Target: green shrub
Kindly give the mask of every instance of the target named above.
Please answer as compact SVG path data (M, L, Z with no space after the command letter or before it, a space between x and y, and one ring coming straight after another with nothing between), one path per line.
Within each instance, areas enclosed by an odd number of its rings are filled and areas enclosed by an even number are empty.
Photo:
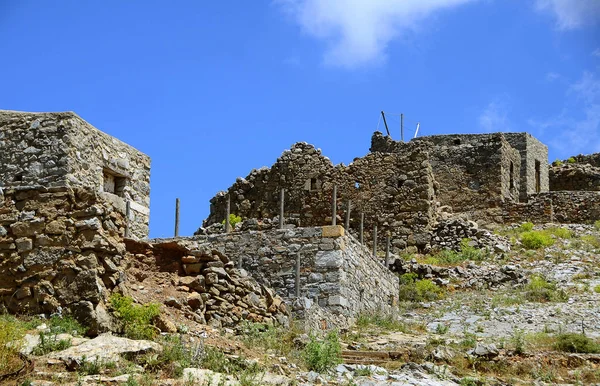
M384 315L380 313L362 313L358 316L356 324L358 328L368 328L374 326L387 330L407 332L407 326L403 323L398 320L391 315Z
M533 275L525 288L525 296L529 301L542 302L564 302L568 300L568 296L564 290L557 290L556 284L548 281L542 276L538 275Z
M230 214L229 217L229 222L231 227L235 229L235 225L243 221L241 217L234 214ZM226 221L224 220L223 219L222 224L225 225Z
M310 342L305 347L302 353L302 356L309 370L320 372L324 372L341 363L342 363L341 352L341 346L339 342L338 332L332 331L327 334L324 340L320 341L313 335L310 336Z
M526 231L521 234L521 242L523 246L527 249L541 249L539 248L550 246L554 244L554 239L548 234L544 232L540 231Z
M471 239L467 238L462 239L460 244L461 250L461 257L465 260L478 261L482 261L489 256L487 250L476 248L470 245Z
M593 290L595 291L593 292L600 293L600 284L598 285L596 285Z
M556 336L555 349L559 351L574 353L600 353L600 344L596 342L588 337L582 334L572 333L564 333Z
M521 224L518 229L521 232L529 232L533 230L534 224L531 222L526 222L522 224Z
M19 351L22 345L22 340L25 334L25 329L22 323L11 315L0 315L0 376L17 370L22 364L19 355Z
M418 275L414 273L407 273L400 276L399 300L418 302L425 301L432 301L441 299L445 294L445 290L437 285L429 279L418 280Z
M153 339L157 333L157 329L151 323L152 319L160 314L160 305L153 303L141 305L134 304L133 298L127 296L123 296L117 293L113 293L110 298L110 302L117 318L123 322L124 332L126 336L132 339Z
M56 334L67 333L75 336L82 335L86 333L87 329L84 327L71 316L52 316L48 321L48 326L51 333Z
M553 227L546 230L546 232L559 238L564 239L571 239L573 236L573 232L570 230L566 228L557 227Z
M575 164L577 162L575 158L573 157L568 158L566 161L568 164Z
M242 334L241 339L247 347L260 347L266 350L272 350L283 356L289 356L294 347L294 339L298 335L298 331L292 327L286 329L265 324L245 322L242 326Z
M596 220L594 223L594 227L596 230L600 230L600 220Z
M70 347L71 347L71 339L58 339L56 334L49 334L42 332L39 334L40 338L40 343L33 349L32 354L37 356L44 355L51 352L56 351L61 351Z
M560 159L556 159L553 163L553 166L562 166L563 164L563 163Z

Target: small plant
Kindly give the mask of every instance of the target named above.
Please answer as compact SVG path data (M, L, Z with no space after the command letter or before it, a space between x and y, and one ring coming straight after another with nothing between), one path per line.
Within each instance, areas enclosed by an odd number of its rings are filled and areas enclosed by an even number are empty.
M449 329L449 326L443 323L438 323L436 326L436 328L435 333L439 335L443 335L447 333Z
M555 349L559 351L574 353L600 353L600 344L596 342L590 338L582 334L572 333L564 333L556 336Z
M554 244L554 240L548 233L539 231L526 231L521 234L521 242L526 249L539 249L545 247L550 246Z
M562 166L563 164L563 163L560 159L556 159L552 164L554 165L552 166Z
M357 319L356 325L360 328L369 328L375 326L386 330L406 332L408 331L407 325L391 315L386 315L379 313L360 313Z
M61 351L71 347L71 339L58 339L56 334L47 334L42 332L39 334L40 338L40 343L33 349L32 354L38 356L44 355L51 352L56 351Z
M570 230L566 228L557 227L553 227L546 230L546 232L558 238L565 239L571 239L573 236L573 232Z
M77 320L70 316L52 316L48 321L48 325L51 333L56 334L67 333L76 336L84 335L87 329L81 325Z
M242 218L232 213L229 216L229 222L231 227L234 228L235 228L236 224L242 222ZM226 221L224 220L223 219L222 224L225 225Z
M326 336L324 340L320 341L313 335L310 336L310 342L305 347L302 353L302 356L308 368L313 371L324 372L342 362L341 355L341 348L337 331L331 331Z
M595 293L600 293L600 284L598 285L596 285L593 290Z
M557 290L555 283L547 281L542 275L533 275L524 289L526 290L525 296L529 301L540 302L564 302L568 300L568 296L564 290Z
M88 375L96 375L100 374L103 370L108 369L115 369L116 367L115 362L103 361L98 357L91 361L84 356L78 369L77 370L78 373L83 376Z
M22 323L12 316L6 315L0 315L0 376L9 373L18 369L22 364L19 357L19 351L21 347L23 337L25 334L25 329L22 324Z
M369 376L373 375L373 371L372 371L370 366L363 366L361 367L356 369L354 373L357 376Z
M570 157L566 160L567 164L575 164L577 162L575 158L574 157Z
M518 230L520 233L525 232L529 232L533 230L534 224L531 222L525 222L519 226Z
M511 338L511 342L513 343L515 352L517 354L523 354L525 351L525 336L522 330L518 329L515 329Z
M441 299L445 294L445 290L429 279L418 280L418 275L411 273L407 273L400 276L400 284L399 299L401 300L417 302L426 301L433 301Z
M600 231L600 220L596 220L594 223L594 225L593 225L595 229Z
M124 332L126 336L132 339L152 339L157 335L157 330L151 323L152 319L159 315L160 311L159 304L152 303L143 305L134 304L133 298L114 293L110 298L110 302L115 312L115 315L124 323Z

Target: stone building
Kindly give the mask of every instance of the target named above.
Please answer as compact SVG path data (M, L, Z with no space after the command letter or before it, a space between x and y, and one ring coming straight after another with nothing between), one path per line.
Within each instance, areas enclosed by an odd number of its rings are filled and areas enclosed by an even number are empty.
M96 129L73 112L51 113L32 113L0 110L0 187L5 189L23 186L52 188L67 187L86 187L100 194L102 199L111 201L124 215L129 202L129 218L130 236L144 238L148 236L150 188L150 158L132 147Z

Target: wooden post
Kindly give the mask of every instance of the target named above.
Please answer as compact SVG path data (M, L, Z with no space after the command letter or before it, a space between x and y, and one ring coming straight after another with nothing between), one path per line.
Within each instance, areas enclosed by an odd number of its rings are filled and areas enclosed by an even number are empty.
M126 202L126 209L125 218L126 216L125 223L125 231L124 236L125 238L129 238L130 236L130 223L131 207L130 202L128 199Z
M284 225L284 203L285 189L283 188L281 188L280 193L280 203L279 222L279 229L283 229Z
M295 277L295 294L296 298L300 298L300 254L297 254L296 257Z
M180 213L180 199L176 197L175 221L175 225L174 236L177 237L179 236Z
M230 206L231 202L229 194L227 197L226 208L225 228L225 233L229 233L230 231Z
M364 222L364 213L361 212L360 217L359 237L359 241L362 245L363 244L363 240Z
M386 237L386 247L385 264L386 268L389 267L390 261L390 237L389 232Z
M333 187L332 200L332 225L336 226L337 208L337 185L334 185Z
M376 259L377 257L377 225L375 224L373 228L373 255Z
M345 221L345 227L346 231L349 231L350 226L351 208L351 201L352 200L348 199L347 204L346 216Z

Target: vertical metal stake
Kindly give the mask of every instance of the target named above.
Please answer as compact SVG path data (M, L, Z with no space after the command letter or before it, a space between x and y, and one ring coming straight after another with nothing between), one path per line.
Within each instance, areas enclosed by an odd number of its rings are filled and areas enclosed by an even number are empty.
M360 215L360 219L359 236L359 241L362 245L363 244L363 240L364 222L364 213L361 213Z
M373 228L373 255L376 259L377 257L377 225L375 224Z
M295 277L295 294L296 298L300 298L300 254L297 254L296 257Z
M389 267L390 261L390 237L389 233L386 237L386 245L385 266L388 267Z
M283 229L284 225L284 203L285 189L283 188L281 188L280 193L280 203L279 222L279 229Z
M230 203L231 205L230 195L227 196L226 209L225 228L225 233L229 233L230 231Z
M351 206L351 201L352 200L348 199L347 204L347 208L345 222L345 227L346 231L348 231L350 227Z
M180 199L178 198L176 198L176 202L175 219L175 227L174 236L177 237L179 236L179 232L180 216Z
M130 236L130 221L131 209L131 205L129 200L127 200L126 203L126 209L125 218L126 216L125 225L125 232L124 237L129 238Z
M332 200L332 225L336 226L337 208L337 185L334 185L333 187Z

